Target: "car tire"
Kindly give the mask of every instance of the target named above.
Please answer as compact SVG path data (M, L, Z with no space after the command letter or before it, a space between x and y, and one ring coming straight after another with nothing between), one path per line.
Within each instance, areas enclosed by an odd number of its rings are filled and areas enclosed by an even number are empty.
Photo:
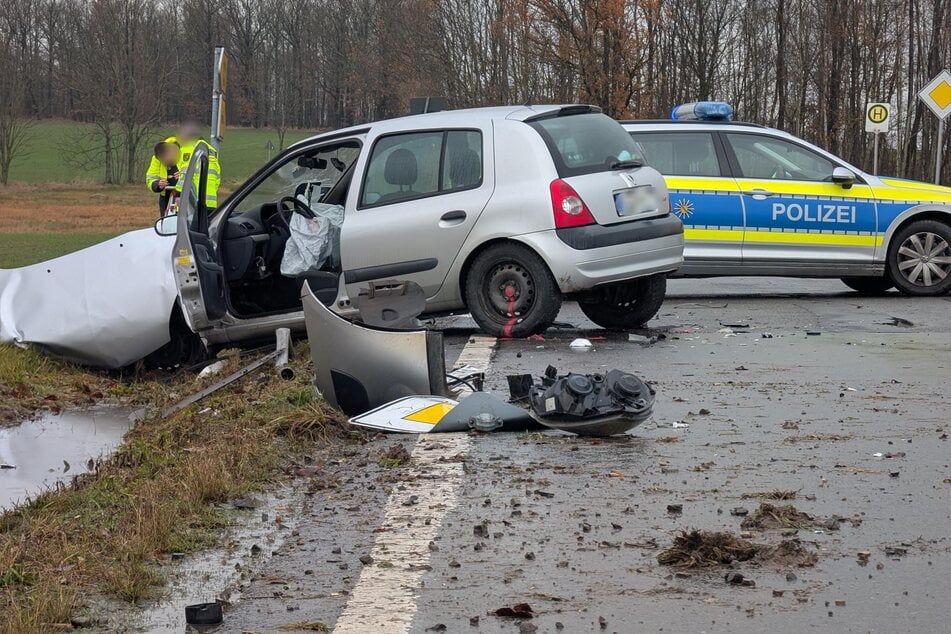
M208 353L200 337L187 326L180 310L176 307L172 313L169 325L170 341L161 348L147 355L144 361L146 368L168 371L191 368L208 357Z
M659 310L665 298L667 279L665 274L658 274L631 281L600 287L579 302L579 306L587 318L602 328L613 330L623 330L641 327L654 317Z
M864 296L877 296L885 294L889 290L894 288L894 283L889 276L885 275L880 277L868 276L853 276L840 278L845 285Z
M561 306L562 295L552 275L544 261L532 249L517 243L505 242L491 245L478 254L469 266L465 279L465 300L470 313L482 330L493 336L519 338L543 332L555 321Z
M890 278L902 293L912 296L937 296L945 294L951 289L951 225L933 220L920 220L908 224L895 233L889 245L886 269Z

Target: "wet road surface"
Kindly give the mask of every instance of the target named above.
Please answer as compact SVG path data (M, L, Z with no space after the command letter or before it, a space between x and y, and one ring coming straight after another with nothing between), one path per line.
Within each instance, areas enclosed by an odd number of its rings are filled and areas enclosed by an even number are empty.
M951 461L946 389L951 343L948 299L863 298L830 281L716 280L671 282L669 298L652 325L656 343L595 329L572 304L559 317L577 329L551 329L542 340L499 341L489 371L487 388L504 396L506 374L543 371L550 364L564 371L596 372L620 367L651 381L658 391L653 418L624 438L586 439L556 432L476 435L383 436L363 446L321 457L325 470L314 478L309 505L292 538L287 539L227 612L224 631L262 632L319 622L343 631L558 632L722 632L802 631L839 632L947 631L951 567ZM657 556L681 530L726 531L766 546L792 539L817 558L814 566L799 567L783 557L693 569L659 565ZM791 499L763 503L791 505L815 518L798 529L742 529L738 506L754 513L761 503L756 494L784 490ZM408 465L381 468L379 456L399 444L412 453ZM535 616L531 619L497 617L495 609L527 602ZM594 351L573 354L567 346L578 335L592 339ZM723 576L738 571L756 584L752 587L728 584ZM448 348L458 350L466 338L453 334Z

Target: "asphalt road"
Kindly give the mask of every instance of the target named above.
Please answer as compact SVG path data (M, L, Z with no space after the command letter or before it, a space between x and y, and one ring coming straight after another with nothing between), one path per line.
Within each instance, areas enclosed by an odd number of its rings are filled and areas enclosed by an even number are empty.
M653 418L627 436L603 441L550 432L382 437L341 454L317 456L324 469L314 480L306 515L228 611L223 631L262 632L320 622L344 632L649 632L947 632L951 589L951 477L947 385L951 332L950 299L862 298L835 281L735 280L671 281L668 300L651 326L658 341L648 344L594 328L573 305L566 305L559 319L574 327L548 330L543 340L501 341L490 364L488 389L504 395L506 374L543 371L550 364L563 371L629 370L652 382L658 391ZM764 548L788 540L800 557L775 555L730 565L684 568L658 564L657 556L683 530L726 531ZM735 507L754 513L762 503L792 506L813 518L784 529L743 528ZM413 456L407 465L385 469L378 456L402 444ZM527 602L535 618L495 617L496 609ZM593 340L593 351L573 354L567 344L580 335ZM465 330L450 330L449 359L466 343ZM724 575L738 571L756 586L728 584ZM787 501L759 500L756 494L787 490ZM446 325L465 328L464 319Z

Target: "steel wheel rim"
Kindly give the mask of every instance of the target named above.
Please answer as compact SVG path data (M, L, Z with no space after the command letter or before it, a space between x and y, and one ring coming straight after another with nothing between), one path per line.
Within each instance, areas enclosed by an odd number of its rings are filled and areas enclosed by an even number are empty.
M535 286L533 277L525 267L516 262L504 262L496 265L487 277L485 287L485 296L489 310L500 319L507 320L516 319L520 321L531 309L535 302Z
M930 287L943 282L951 272L951 245L940 235L926 231L912 234L902 243L898 250L898 272L911 284L922 287Z

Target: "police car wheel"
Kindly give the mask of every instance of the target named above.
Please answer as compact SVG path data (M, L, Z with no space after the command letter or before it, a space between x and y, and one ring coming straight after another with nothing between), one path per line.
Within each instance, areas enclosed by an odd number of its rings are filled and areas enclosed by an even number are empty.
M600 287L594 292L579 300L579 307L587 318L602 328L614 330L623 330L642 326L655 316L665 299L667 279L665 274L658 274L632 281Z
M884 275L880 277L863 276L857 277L844 277L840 279L845 285L863 295L869 296L873 296L885 294L889 290L895 286L890 277Z
M919 220L911 223L897 232L890 243L888 255L887 270L891 279L899 290L908 295L919 296L936 296L946 294L951 288L951 225L932 220Z
M465 280L465 294L466 304L473 318L484 332L497 337L524 337L543 332L554 322L560 309L562 300L561 292L544 261L533 251L524 245L508 242L491 245L476 256L469 267Z

